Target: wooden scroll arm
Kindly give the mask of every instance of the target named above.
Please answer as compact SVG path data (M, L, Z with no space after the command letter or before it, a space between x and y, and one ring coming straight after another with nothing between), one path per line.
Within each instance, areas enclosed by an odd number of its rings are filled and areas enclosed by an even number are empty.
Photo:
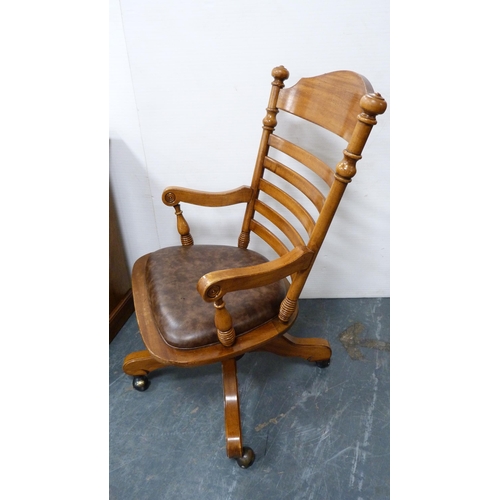
M242 186L233 190L213 193L172 186L164 189L162 196L162 201L169 206L174 206L182 202L208 207L221 207L250 201L254 190L248 186Z
M305 246L300 246L273 261L253 266L211 272L206 274L198 281L197 290L205 301L214 303L215 309L215 316L214 320L218 338L222 345L229 347L233 345L236 339L236 335L230 313L226 310L223 298L225 294L230 292L258 287L270 284L302 270L307 269L315 254Z
M270 284L286 277L296 272L306 269L309 265L315 253L304 246L299 246L284 255L272 261L253 266L216 271L207 273L198 281L197 290L205 301L212 302L219 300L227 293L235 291L254 288Z

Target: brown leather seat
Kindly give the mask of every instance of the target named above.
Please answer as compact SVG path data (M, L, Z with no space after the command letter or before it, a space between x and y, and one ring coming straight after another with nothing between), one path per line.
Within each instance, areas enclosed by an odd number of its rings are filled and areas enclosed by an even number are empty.
M215 344L219 342L213 316L213 306L202 299L196 288L199 278L211 271L252 266L268 262L267 258L251 250L235 247L211 245L196 245L164 248L150 254L146 267L147 279L152 312L158 331L168 345L176 348L189 349ZM226 296L226 306L231 313L236 336L247 333L277 316L288 287L285 279L272 284L247 290L239 290Z

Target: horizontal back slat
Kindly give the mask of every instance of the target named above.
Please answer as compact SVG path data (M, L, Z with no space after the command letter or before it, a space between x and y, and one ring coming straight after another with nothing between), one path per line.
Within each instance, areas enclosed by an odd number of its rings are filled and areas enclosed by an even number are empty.
M272 247L277 254L281 256L289 252L289 249L284 245L282 241L278 239L275 235L264 226L257 221L253 219L250 222L250 230L256 234Z
M315 222L313 218L305 208L288 194L279 188L264 179L260 179L259 189L279 202L284 206L292 213L293 213L302 224L310 237L315 226Z
M288 167L277 161L271 158L266 156L264 160L264 166L274 173L287 181L303 193L314 205L320 213L325 201L325 198L321 192L310 182L302 176Z
M310 78L303 78L290 88L284 87L290 73L282 65L272 70L273 81L265 116L262 121L262 134L251 184L252 197L248 202L238 244L239 248L247 248L253 232L282 257L288 253L287 245L292 245L291 252L302 252L305 246L312 256L306 266L297 268L286 297L280 308L279 321L286 322L290 320L317 253L321 247L345 190L356 172L356 166L372 128L377 123L376 116L385 112L387 104L380 94L374 93L371 84L361 75L348 71L338 71ZM281 136L275 135L276 127Z
M334 180L334 171L325 163L314 155L294 144L274 134L269 136L269 145L282 152L306 166L324 180L330 188Z
M294 246L305 246L305 243L300 235L290 223L277 212L266 204L259 200L256 200L255 205L255 210L266 218L285 234L293 245Z

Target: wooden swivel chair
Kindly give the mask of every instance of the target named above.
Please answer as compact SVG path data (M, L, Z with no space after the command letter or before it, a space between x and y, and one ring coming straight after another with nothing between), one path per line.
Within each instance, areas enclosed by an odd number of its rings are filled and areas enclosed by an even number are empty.
M238 358L251 351L267 351L278 355L300 357L321 367L329 366L331 351L328 341L316 338L298 338L287 334L298 314L298 300L346 187L356 172L356 166L377 116L386 110L386 102L363 76L349 71L339 71L301 80L289 89L283 87L289 73L282 65L272 71L273 81L254 172L251 184L228 192L212 193L167 186L162 195L163 203L174 208L182 246L164 248L141 257L133 266L132 285L138 325L147 350L131 353L124 360L123 371L133 377L133 388L142 391L149 387L148 373L167 366L189 367L218 362L222 364L227 456L235 459L240 467L247 468L254 462L254 451L242 444L236 364ZM245 202L246 209L237 246L195 245L180 206L181 202L216 208ZM347 145L334 169L303 148L275 134L278 111L284 111L320 126L345 140ZM303 175L273 157L273 150L306 166L325 187L325 194ZM248 249L251 233L255 233L274 249L278 257L270 261L258 253ZM314 208L313 213L286 191L285 185L291 185L305 195ZM276 227L284 237L275 236ZM282 211L270 205L286 207Z

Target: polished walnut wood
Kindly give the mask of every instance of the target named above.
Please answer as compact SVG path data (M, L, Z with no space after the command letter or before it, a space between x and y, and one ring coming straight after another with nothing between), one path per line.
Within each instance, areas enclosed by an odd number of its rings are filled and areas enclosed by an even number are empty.
M185 202L208 207L222 207L250 201L253 195L252 189L247 186L242 186L234 190L217 193L212 193L189 189L178 187L169 187L165 189L162 195L162 199L165 204L169 206L175 206L181 202Z
M180 204L177 204L174 206L175 210L175 214L177 217L177 228L180 235L182 246L189 246L194 244L193 239L190 233L190 229L188 224L185 219L182 211L180 208Z
M222 362L223 376L224 409L225 413L226 444L228 458L238 458L242 456L243 450L239 402L238 386L236 368L236 360L232 358Z
M200 276L195 276L192 291L200 294L191 309L185 311L185 316L210 314L204 305L213 304L213 327L216 332L215 342L200 341L192 348L180 348L169 344L158 315L169 314L154 303L151 286L160 287L163 279L169 281L189 274L189 253L181 253L184 260L173 263L174 269L157 269L148 265L154 253L141 257L133 267L132 283L137 319L146 350L129 354L124 360L123 371L137 379L136 389L144 390L146 377L152 371L171 366L195 366L218 362L222 363L227 455L243 467L251 466L254 456L252 450L243 446L240 417L236 362L243 354L254 351L264 351L287 357L298 357L323 367L328 365L331 354L330 344L325 339L296 337L288 333L298 315L300 295L346 188L356 173L356 166L377 116L385 112L386 103L363 76L349 71L340 71L301 80L288 89L284 88L290 73L282 66L273 69L270 96L263 121L262 134L251 184L224 192L212 193L173 186L166 187L162 195L163 202L174 209L183 252L192 252L194 241L180 203L212 207L246 204L245 212L236 250L246 253L254 235L265 241L278 255L273 260L251 265L213 269ZM275 133L280 112L289 113L320 126L346 140L346 146L334 169L306 149ZM276 283L283 283L273 316L247 331L239 331L239 325L232 315L229 298L246 290L261 290ZM317 176L317 185L280 159L272 158L271 151L278 151L300 163ZM296 189L310 201L311 207L307 208L291 193ZM152 272L158 272L162 275L156 282ZM184 298L180 297L176 307L182 308ZM263 199L262 192L273 204Z
M262 346L256 350L270 352L283 356L294 357L299 357L311 362L317 362L331 359L331 349L327 340L319 338L301 338L295 337L287 333L283 335L276 337L269 342Z

